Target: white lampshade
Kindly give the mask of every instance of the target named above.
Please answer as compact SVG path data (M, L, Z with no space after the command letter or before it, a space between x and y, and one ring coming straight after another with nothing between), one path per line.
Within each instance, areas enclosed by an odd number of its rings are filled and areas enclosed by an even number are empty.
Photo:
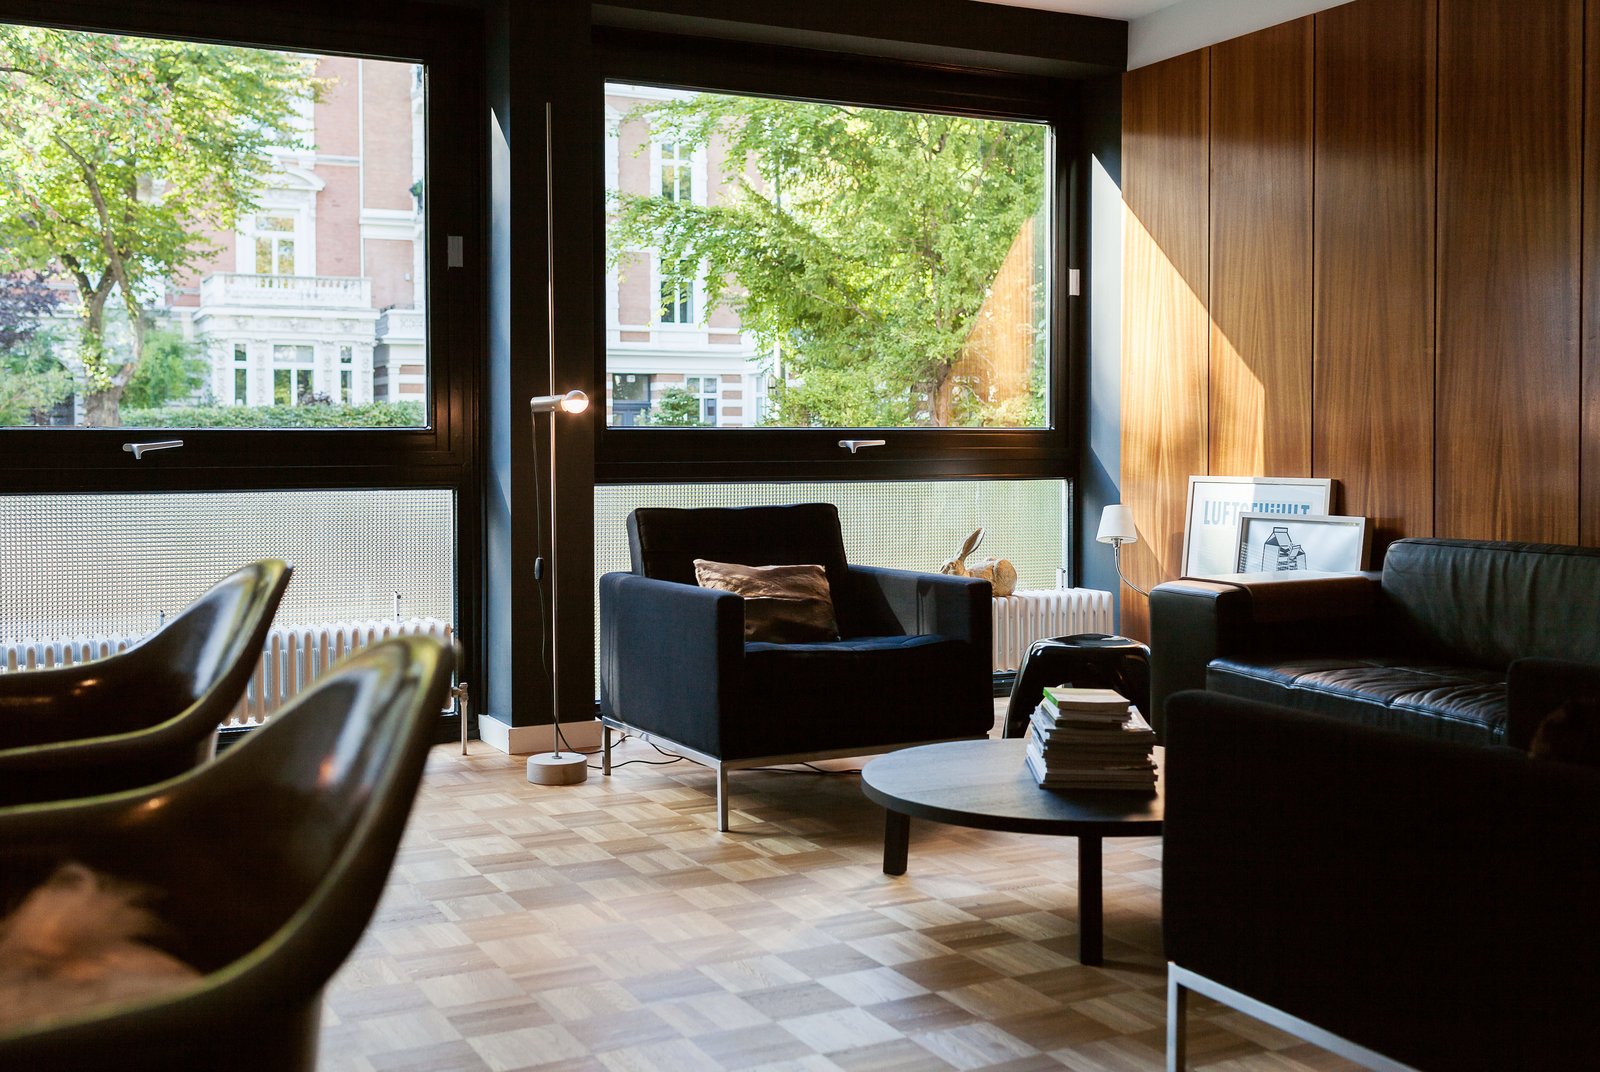
M1138 538L1131 509L1119 503L1105 506L1096 539L1100 543L1136 543Z

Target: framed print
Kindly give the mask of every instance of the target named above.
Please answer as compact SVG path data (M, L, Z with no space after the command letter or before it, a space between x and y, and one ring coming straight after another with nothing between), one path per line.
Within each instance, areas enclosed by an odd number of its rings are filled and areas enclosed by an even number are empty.
M1181 576L1202 578L1238 572L1238 521L1244 513L1271 514L1286 518L1329 514L1333 480L1325 478L1298 478L1190 476L1188 490Z
M1240 573L1314 572L1352 572L1365 569L1368 561L1371 535L1366 517L1314 515L1296 517L1250 512L1241 515L1238 522L1236 569Z

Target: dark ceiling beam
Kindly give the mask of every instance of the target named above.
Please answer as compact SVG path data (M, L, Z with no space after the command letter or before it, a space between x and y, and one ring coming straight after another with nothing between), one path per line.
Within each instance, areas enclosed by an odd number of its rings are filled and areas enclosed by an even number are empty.
M1034 10L966 0L766 0L609 0L592 5L592 21L599 26L812 49L1048 77L1085 78L1117 73L1126 69L1127 23L1117 20Z

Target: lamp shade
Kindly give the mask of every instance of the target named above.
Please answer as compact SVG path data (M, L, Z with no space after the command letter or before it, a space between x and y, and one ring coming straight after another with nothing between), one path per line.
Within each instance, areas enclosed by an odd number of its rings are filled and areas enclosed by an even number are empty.
M1138 538L1131 510L1126 505L1112 504L1104 508L1096 539L1103 543L1136 543Z

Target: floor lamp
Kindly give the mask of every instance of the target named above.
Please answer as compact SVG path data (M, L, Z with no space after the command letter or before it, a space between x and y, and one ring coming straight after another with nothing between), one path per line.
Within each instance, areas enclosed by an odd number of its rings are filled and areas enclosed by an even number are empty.
M529 756L526 768L527 780L532 783L546 785L563 785L583 783L587 776L587 757L570 749L563 753L560 726L558 679L559 664L556 658L557 633L554 610L556 606L555 536L556 530L556 413L583 413L590 403L584 391L574 390L562 395L535 396L530 401L533 429L533 444L536 470L538 454L538 414L550 414L549 453L550 476L551 560L549 569L551 596L549 613L546 617L543 601L545 565L541 557L535 560L535 579L541 595L541 621L548 620L550 658L546 668L551 687L553 747L551 752Z

